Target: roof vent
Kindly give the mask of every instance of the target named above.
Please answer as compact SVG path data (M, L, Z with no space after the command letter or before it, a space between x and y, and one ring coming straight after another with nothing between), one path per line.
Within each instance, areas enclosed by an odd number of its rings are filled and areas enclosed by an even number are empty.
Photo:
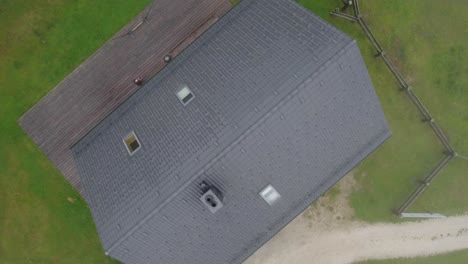
M215 213L220 209L223 207L223 198L224 198L221 192L216 187L212 186L209 185L204 182L203 183L199 185L204 189L204 193L200 198L200 199L210 211L211 213Z
M172 60L172 56L171 55L168 55L164 56L164 60L167 64L168 63Z
M137 77L139 78L134 79L134 83L139 86L142 86L143 84L143 78L141 77Z

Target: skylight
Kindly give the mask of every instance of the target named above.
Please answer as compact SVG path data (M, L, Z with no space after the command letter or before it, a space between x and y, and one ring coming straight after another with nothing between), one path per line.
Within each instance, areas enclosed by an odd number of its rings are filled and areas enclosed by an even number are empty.
M141 145L135 133L136 132L131 132L126 138L125 136L124 142L128 152L129 152L130 155L133 155L139 148L140 150Z
M268 185L259 193L262 197L270 206L274 204L281 196L277 191L272 185Z
M178 93L177 91L177 96L181 102L185 105L189 103L194 97L193 93L191 91L188 87L183 87Z

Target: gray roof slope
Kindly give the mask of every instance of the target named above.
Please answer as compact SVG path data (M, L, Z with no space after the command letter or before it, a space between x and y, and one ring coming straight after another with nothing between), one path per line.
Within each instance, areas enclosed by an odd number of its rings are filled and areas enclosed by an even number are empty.
M75 157L102 243L112 256L127 263L188 263L224 263L242 261L386 139L390 133L358 49L354 41L292 1L284 0L244 0L99 125L74 147ZM216 184L226 195L226 205L216 214L209 213L199 201L198 181L205 179ZM282 195L281 202L270 208L257 193L270 182ZM142 143L142 149L132 156L128 155L121 139L134 130ZM175 93L186 84L196 96L185 108L178 100Z
M84 191L82 187L72 152L70 148L75 144L139 88L132 82L137 76L146 79L154 75L167 65L163 59L165 55L170 54L175 57L220 17L233 7L229 0L154 0L151 4L80 65L18 120L18 123L76 190L84 197Z
M198 263L213 264L242 262L346 174L390 136L388 128L369 79L362 73L366 70L357 47L353 45L318 73L311 76L273 110L222 153L190 183L174 197L153 213L115 248L111 252L112 256L126 263ZM219 187L225 196L225 206L214 215L197 199L201 194L197 184L204 180ZM258 194L267 184L272 184L282 196L279 202L270 207Z

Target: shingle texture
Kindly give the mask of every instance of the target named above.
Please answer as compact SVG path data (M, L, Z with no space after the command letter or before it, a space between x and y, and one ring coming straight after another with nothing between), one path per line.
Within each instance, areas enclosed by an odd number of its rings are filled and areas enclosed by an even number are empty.
M230 0L155 0L150 5L117 33L18 120L18 123L76 190L83 194L81 183L70 148L123 102L139 88L133 81L138 77L147 79L154 75L166 65L163 59L168 53L174 58L198 36L231 8ZM75 5L81 5L80 1L76 1Z
M113 257L126 263L240 263L257 249L388 138L390 132L359 51L354 41L294 2L287 0L243 0L172 62L79 142L73 149L75 159L104 248ZM200 200L203 191L198 186L203 180L219 188L225 197L224 206L213 215ZM134 130L142 145L138 152L130 156L121 140ZM281 195L281 199L270 207L258 193L270 183ZM187 85L196 97L185 107L177 98L176 93Z

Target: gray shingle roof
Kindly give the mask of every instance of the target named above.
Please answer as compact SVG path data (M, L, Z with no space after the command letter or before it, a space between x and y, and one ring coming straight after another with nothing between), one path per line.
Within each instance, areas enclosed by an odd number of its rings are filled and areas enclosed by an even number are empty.
M172 62L79 142L73 149L78 168L103 246L110 255L126 263L239 263L251 254L389 137L389 129L355 41L292 1L286 0L243 0ZM224 207L213 215L200 201L201 191L198 185L203 180L218 187L226 197ZM282 196L279 202L270 207L258 194L267 184L272 184ZM121 139L134 130L143 147L130 157ZM196 97L187 105L182 105L175 93L187 85Z
M45 96L33 106L19 119L18 123L53 164L74 188L84 196L84 192L72 153L70 148L75 144L139 88L132 81L139 76L146 79L154 75L166 65L163 59L166 54L176 56L222 16L233 7L229 0L153 0L153 2L95 52Z

